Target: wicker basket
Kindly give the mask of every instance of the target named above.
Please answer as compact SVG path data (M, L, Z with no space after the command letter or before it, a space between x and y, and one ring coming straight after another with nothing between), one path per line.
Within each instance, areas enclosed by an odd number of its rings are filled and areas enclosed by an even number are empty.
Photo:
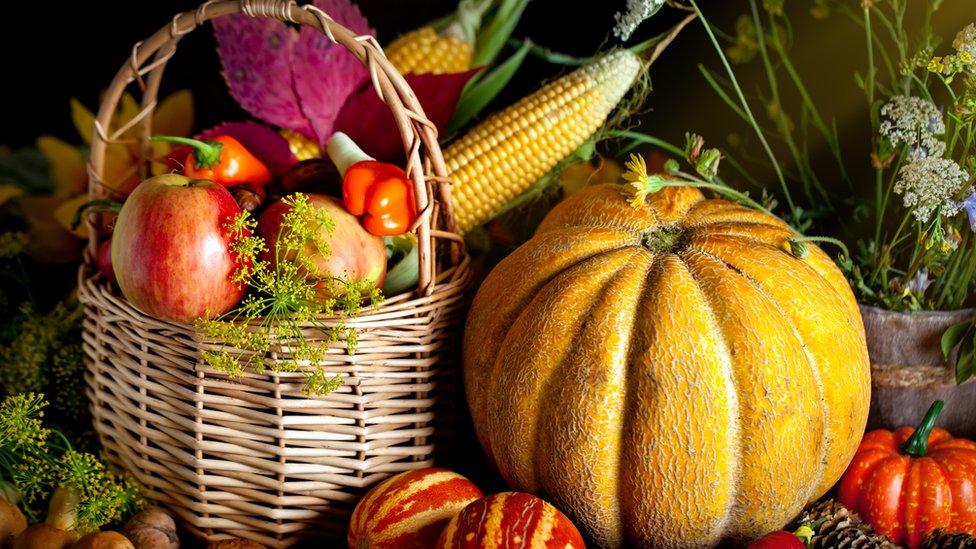
M443 401L449 397L455 362L454 345L469 267L460 239L455 233L448 184L435 130L405 81L390 64L372 36L356 36L314 7L273 0L221 0L204 3L197 11L177 15L168 25L137 46L106 92L97 119L89 169L91 198L117 197L102 175L107 146L137 132L140 149L146 151L161 76L181 37L210 19L234 13L275 18L320 29L335 43L349 50L369 68L374 87L392 112L401 132L420 217L414 228L419 240L419 290L392 298L344 323L360 331L358 351L349 355L341 342L331 345L323 368L346 378L343 387L319 399L302 395L302 373L252 374L234 381L204 365L199 351L221 345L208 341L192 326L161 321L137 310L95 273L93 259L104 230L96 216L89 220L93 235L80 276L80 296L85 305L84 336L88 390L95 427L111 461L136 477L145 488L147 497L172 509L192 532L211 541L231 537L251 539L273 547L287 547L306 537L341 538L349 511L360 492L392 473L431 465ZM111 117L125 88L141 91L142 112L126 127L109 128ZM320 330L308 325L307 339L326 341ZM268 358L289 361L286 347Z

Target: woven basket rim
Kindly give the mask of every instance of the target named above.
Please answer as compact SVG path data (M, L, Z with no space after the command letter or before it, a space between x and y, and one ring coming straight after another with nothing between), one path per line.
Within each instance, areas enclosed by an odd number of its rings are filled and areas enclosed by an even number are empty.
M139 178L147 177L151 150L152 118L163 73L168 62L175 54L178 42L185 35L214 18L240 14L253 17L266 17L317 29L338 46L346 49L366 66L375 92L391 111L401 135L406 158L405 170L413 182L417 211L421 213L413 228L418 240L419 295L429 295L441 272L466 262L463 238L457 233L451 197L451 185L438 141L436 127L427 117L415 94L401 74L386 58L382 48L372 35L357 35L311 4L300 5L294 0L207 0L194 11L176 14L170 23L145 40L136 43L127 62L120 68L105 94L95 119L88 165L90 199L124 198L124 194L103 179L107 146L114 143L131 143L130 132L138 126ZM95 266L98 247L106 232L102 218L91 212L84 217L91 237L85 251L82 277L98 276ZM131 120L119 128L111 128L111 121L125 90L134 84L142 91L141 111ZM446 259L437 257L439 248L445 251Z

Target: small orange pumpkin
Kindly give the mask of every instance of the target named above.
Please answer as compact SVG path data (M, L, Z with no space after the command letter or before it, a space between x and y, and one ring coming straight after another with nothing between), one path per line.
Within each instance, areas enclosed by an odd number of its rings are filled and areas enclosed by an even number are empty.
M726 539L749 540L781 527L840 478L863 434L870 396L869 362L859 310L845 277L826 254L811 244L803 258L791 253L790 240L797 234L779 219L725 200L709 200L694 188L664 188L635 209L629 189L618 185L594 185L565 200L550 212L533 238L502 261L487 278L474 298L464 334L463 365L467 397L478 437L490 458L513 488L543 495L564 512L599 546L709 546Z
M919 547L927 535L940 528L950 532L963 532L976 536L976 441L952 438L947 431L933 427L944 403L936 400L917 429L902 427L894 431L874 430L865 435L851 464L840 483L838 500L870 523L881 534L912 549Z

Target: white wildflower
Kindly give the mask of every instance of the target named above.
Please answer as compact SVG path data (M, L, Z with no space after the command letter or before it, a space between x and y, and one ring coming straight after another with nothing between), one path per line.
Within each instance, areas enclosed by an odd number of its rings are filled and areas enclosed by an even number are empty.
M976 23L970 23L958 33L953 42L953 47L959 54L968 53L970 61L976 57Z
M930 101L917 97L899 95L893 97L882 107L881 114L883 118L879 130L895 147L902 144L908 146L911 160L916 160L929 157L940 157L945 153L946 145L940 137L945 133L945 126L942 114L938 107Z
M957 214L962 208L963 204L955 199L955 195L968 183L969 174L953 160L941 158L927 157L915 160L902 167L899 172L899 178L894 187L895 192L902 195L905 206L911 209L914 216L921 223L927 222L934 211L941 208L941 214L947 217Z
M613 31L615 35L623 41L628 40L639 25L658 11L664 5L664 0L627 0L626 8L626 12L619 12L615 14L616 25Z

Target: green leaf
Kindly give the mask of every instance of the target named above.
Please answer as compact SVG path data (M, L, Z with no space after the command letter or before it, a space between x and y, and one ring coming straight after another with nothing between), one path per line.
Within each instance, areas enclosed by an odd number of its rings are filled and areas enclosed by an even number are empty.
M535 44L531 44L529 54L553 64L577 67L594 61L595 56L585 57L579 57L566 54ZM520 44L518 40L509 40L509 46L517 48Z
M973 376L974 372L974 345L972 339L967 339L962 344L959 355L956 362L955 370L956 384L961 384Z
M472 62L472 66L488 65L492 63L501 51L511 35L519 21L529 0L503 0L495 12L489 24L483 27L478 35L476 49Z
M517 71L526 57L531 46L529 41L525 40L520 48L507 59L464 90L453 115L448 125L448 134L457 131L473 118L501 92Z
M382 290L383 294L389 296L398 294L416 287L419 279L419 259L416 240L412 235L404 235L384 238L387 247L388 261L389 267Z
M952 351L959 345L966 333L973 325L973 321L967 321L952 326L945 331L941 338L941 349L944 357L948 359Z

